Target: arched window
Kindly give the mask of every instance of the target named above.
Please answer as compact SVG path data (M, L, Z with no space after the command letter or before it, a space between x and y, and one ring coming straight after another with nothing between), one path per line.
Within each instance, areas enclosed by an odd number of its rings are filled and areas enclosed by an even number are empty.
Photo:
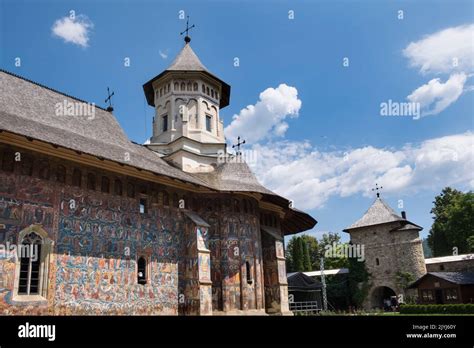
M23 175L32 176L33 172L33 159L31 156L27 155L22 155L21 160L21 174Z
M188 82L187 85L187 91L192 91L192 87L191 82Z
M198 91L198 84L195 82L193 85L193 91Z
M243 201L243 209L244 213L248 213L248 208L247 201L245 198Z
M251 266L249 261L246 261L246 277L248 285L253 283L253 279L251 271Z
M177 91L179 90L179 86L178 82L175 82L174 85L174 90Z
M206 87L206 94L209 95L210 93L209 87Z
M214 98L214 91L215 90L211 89L211 97Z
M73 186L80 187L81 185L82 175L81 171L77 168L75 168L73 172L72 183Z
M134 198L135 196L135 188L133 184L133 183L128 182L130 183L127 183L127 196L130 198Z
M120 180L119 179L115 179L114 186L114 194L120 196L122 196L123 189L122 188L122 184Z
M93 173L89 173L87 176L87 189L91 190L95 190L96 186L96 178L94 174Z
M234 212L240 212L239 201L240 200L235 199L234 202Z
M3 154L2 165L2 170L9 172L13 172L14 169L15 155L13 152L13 151L6 150Z
M40 273L42 238L34 232L31 232L24 237L21 245L22 247L20 259L20 264L18 290L19 295L39 295L40 279L41 275Z
M137 280L138 284L145 285L147 282L147 276L146 272L147 268L147 263L146 259L142 256L138 259L137 264Z
M169 195L165 190L163 193L163 205L165 206L169 206Z
M202 93L205 93L205 86L206 85L202 84Z
M182 82L181 85L181 91L185 91L185 88L186 86L184 82Z
M109 193L110 191L110 181L108 177L104 176L102 176L101 183L101 192L105 193Z
M206 115L206 131L211 132L212 130L212 116L208 115Z
M177 193L174 193L173 196L173 205L175 208L179 208L179 199Z
M215 98L218 99L219 99L219 95L217 91L215 93Z
M167 88L167 93L171 92L170 91L170 85L172 84L168 83Z
M380 265L379 258L376 258L376 264L377 266Z
M60 183L65 183L66 181L66 168L62 165L58 165L56 169L56 181Z
M39 177L42 179L49 180L50 175L50 171L49 162L45 161L43 161L40 163L39 170Z

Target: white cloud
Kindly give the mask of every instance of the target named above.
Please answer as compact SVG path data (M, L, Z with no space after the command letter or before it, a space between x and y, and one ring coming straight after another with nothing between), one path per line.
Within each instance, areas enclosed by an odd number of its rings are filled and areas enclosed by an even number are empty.
M473 41L474 29L474 24L469 24L445 29L429 35L418 41L412 42L403 50L403 54L408 58L411 66L419 68L421 73L450 73L454 71L470 72L474 71Z
M86 16L82 15L78 15L73 18L69 17L64 17L55 21L52 28L52 33L56 36L62 38L65 42L69 42L83 47L87 47L88 46L90 30L93 28L93 24Z
M427 84L423 85L412 92L407 98L411 102L421 103L420 104L422 112L421 116L433 115L441 112L458 99L463 92L464 87L467 77L465 73L457 73L450 76L450 78L444 83L438 78L430 80Z
M444 83L438 78L432 79L427 83L416 89L406 98L413 102L419 102L422 109L422 116L433 115L440 113L459 98L463 92L471 91L473 86L468 86L464 87L467 79L474 71L474 44L473 40L474 32L474 24L470 24L445 29L426 36L420 40L415 42L411 42L403 51L404 56L408 58L409 63L412 67L419 68L420 74L450 74L449 79Z
M298 113L301 107L301 101L298 97L298 93L296 88L281 83L277 88L268 88L260 94L259 101L254 105L250 105L240 111L239 115L234 115L232 121L225 129L225 134L228 139L232 141L239 136L243 136L247 142L252 143L275 136L279 137L283 136L288 128L288 124L284 120L288 117L293 118L298 117Z
M160 55L162 59L166 59L168 58L167 49L164 53L162 50L159 50L159 55Z
M346 151L320 152L307 141L299 142L288 141L254 145L252 149L258 151L258 160L253 169L261 183L284 197L294 200L297 208L310 209L322 207L330 197L345 197L357 194L369 195L374 182L383 185L385 194L395 194L399 196L427 189L438 190L447 185L458 185L473 188L474 182L472 178L474 154L474 133L466 133L427 140L417 145L408 144L399 149L381 149L370 146Z

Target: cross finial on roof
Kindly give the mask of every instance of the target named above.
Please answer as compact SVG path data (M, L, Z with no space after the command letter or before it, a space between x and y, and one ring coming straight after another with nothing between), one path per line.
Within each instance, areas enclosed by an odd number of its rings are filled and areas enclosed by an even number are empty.
M372 191L376 191L377 198L381 197L380 196L379 189L380 191L383 187L384 186L380 186L380 188L376 182L375 186L376 187L372 189Z
M241 143L240 139L241 139L239 135L238 138L237 144L233 145L232 144L232 148L238 147L237 148L237 150L236 155L240 155L241 154L240 150L240 146L246 143L246 142L244 139Z
M114 111L113 110L112 104L111 102L111 98L114 94L114 92L110 93L109 87L107 87L107 92L108 96L105 100L106 103L109 102L109 105L106 110L110 112Z
M189 36L189 30L195 27L195 25L189 26L189 16L187 16L186 29L182 32L179 34L182 35L185 33L186 33L184 40L187 45L191 40L191 38Z

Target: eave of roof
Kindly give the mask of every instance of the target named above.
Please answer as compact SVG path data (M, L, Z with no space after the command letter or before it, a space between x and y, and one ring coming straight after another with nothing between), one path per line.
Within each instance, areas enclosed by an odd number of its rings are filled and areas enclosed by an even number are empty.
M444 280L453 284L462 285L474 285L474 272L428 272L410 285L408 288L416 288L425 278L430 276L438 278Z
M85 118L71 117L58 117L55 113L55 104L65 101L73 101L87 102L67 95L3 70L0 70L0 130L8 133L71 150L98 158L152 173L214 191L225 192L250 192L263 194L263 200L267 201L282 207L285 212L282 228L285 234L292 234L304 231L313 227L318 222L308 214L289 207L289 201L260 185L246 164L242 164L240 174L236 176L235 168L220 168L218 180L206 180L201 176L185 172L170 165L156 153L144 146L131 142L112 114L94 105L95 117L91 122L86 122ZM130 161L124 158L124 153L129 153Z
M350 226L342 231L347 232L367 227L393 223L399 221L400 225L392 229L392 231L415 230L421 231L422 227L415 224L407 220L400 216L385 202L381 198L377 198L374 202L359 220L358 220Z

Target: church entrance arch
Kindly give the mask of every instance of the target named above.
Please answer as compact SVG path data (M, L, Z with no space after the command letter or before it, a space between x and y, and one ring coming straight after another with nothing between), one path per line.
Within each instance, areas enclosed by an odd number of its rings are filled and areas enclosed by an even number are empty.
M372 292L371 297L371 308L376 309L376 308L380 309L384 309L386 306L390 307L391 306L387 304L393 299L391 298L396 297L396 294L394 290L386 286L380 286L375 288Z

